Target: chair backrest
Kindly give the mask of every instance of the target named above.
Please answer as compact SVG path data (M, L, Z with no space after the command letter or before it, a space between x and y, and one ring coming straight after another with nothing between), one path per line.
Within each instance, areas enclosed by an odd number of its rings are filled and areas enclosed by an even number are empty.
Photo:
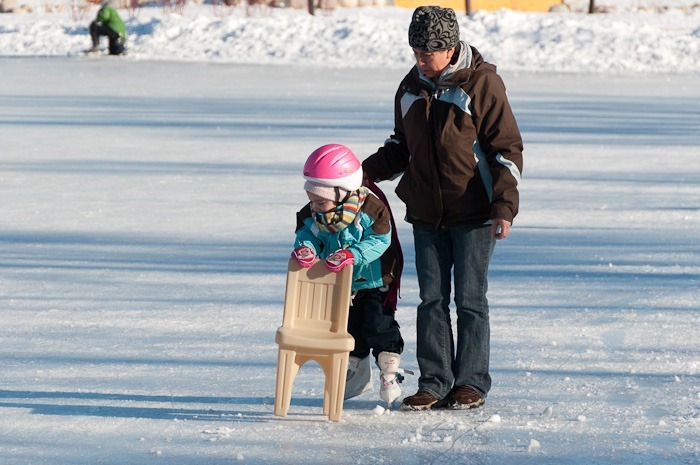
M351 293L352 275L352 266L347 266L336 274L326 269L322 261L318 261L314 266L306 269L301 267L294 259L290 259L288 267L284 307L283 327L315 330L336 333L345 333L347 329L347 324Z

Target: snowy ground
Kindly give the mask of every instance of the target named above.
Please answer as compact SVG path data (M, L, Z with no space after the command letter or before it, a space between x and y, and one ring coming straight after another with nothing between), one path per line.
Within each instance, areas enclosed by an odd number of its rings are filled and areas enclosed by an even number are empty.
M322 377L316 365L305 366L297 379L289 416L280 420L272 414L276 359L275 331L281 320L285 264L293 237L294 212L305 201L299 169L310 150L330 141L346 143L364 158L391 132L393 92L404 70L302 68L78 58L2 58L0 97L0 315L0 464L162 464L175 465L240 463L349 464L696 464L700 458L700 286L700 107L698 77L604 77L505 73L505 81L526 142L521 213L510 238L498 244L491 275L493 389L484 408L475 411L411 413L377 409L377 390L346 403L342 423L330 423L321 415ZM398 316L407 345L403 366L416 371L414 311L418 302L410 229L399 224L408 265ZM417 377L407 377L404 392L414 393ZM392 193L393 208L401 216L402 206Z

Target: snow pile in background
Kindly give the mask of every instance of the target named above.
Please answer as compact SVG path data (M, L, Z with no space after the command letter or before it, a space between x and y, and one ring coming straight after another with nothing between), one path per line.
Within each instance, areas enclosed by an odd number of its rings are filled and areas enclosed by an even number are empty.
M289 64L335 68L381 67L404 68L412 64L413 58L405 37L411 10L395 7L378 7L355 9L341 9L312 16L303 10L271 9L246 12L241 8L226 8L189 4L180 15L157 7L144 8L132 15L122 9L129 34L129 59L144 60L209 61L227 63L284 65ZM550 13L527 13L504 10L493 12L477 11L470 17L459 15L462 38L476 47L502 70L519 71L615 74L663 73L700 74L700 8L687 6L682 8L637 10L620 8L610 14ZM87 26L94 15L92 9L77 17L68 13L0 14L0 56L63 56L77 54L89 46Z

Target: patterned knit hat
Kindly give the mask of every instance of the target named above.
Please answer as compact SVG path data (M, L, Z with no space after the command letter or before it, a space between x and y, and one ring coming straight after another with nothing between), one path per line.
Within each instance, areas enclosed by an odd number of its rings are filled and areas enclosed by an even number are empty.
M304 185L304 190L319 196L337 203L341 202L347 195L349 191L343 189L338 187L327 186L322 184L311 181L306 181Z
M420 6L414 11L408 32L409 44L412 48L429 52L446 50L456 47L459 42L459 28L454 9L448 8L442 8L438 6Z

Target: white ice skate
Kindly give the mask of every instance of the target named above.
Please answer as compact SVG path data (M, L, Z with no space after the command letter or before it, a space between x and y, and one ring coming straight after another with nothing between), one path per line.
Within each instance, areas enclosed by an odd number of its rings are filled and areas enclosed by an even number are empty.
M395 400L401 396L401 389L399 385L403 380L403 373L413 374L413 372L406 370L400 369L400 355L395 353L387 352L381 352L378 356L377 364L380 370L380 398L386 402L389 408Z
M346 384L344 398L346 400L357 396L372 389L372 371L370 365L369 355L361 360L359 357L350 356L348 362L348 368L346 378Z

